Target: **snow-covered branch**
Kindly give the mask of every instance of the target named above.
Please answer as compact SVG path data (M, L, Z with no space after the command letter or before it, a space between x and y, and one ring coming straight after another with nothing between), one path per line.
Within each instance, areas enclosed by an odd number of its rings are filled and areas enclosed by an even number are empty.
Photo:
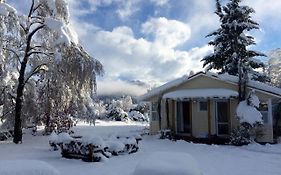
M47 69L47 64L42 64L37 66L36 66L31 73L26 79L24 83L25 85L27 83L32 76L39 73L43 71L46 71Z

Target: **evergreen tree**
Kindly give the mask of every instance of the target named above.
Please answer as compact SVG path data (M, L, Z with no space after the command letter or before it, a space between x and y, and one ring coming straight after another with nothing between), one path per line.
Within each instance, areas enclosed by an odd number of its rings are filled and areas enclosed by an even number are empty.
M206 70L215 69L220 70L220 73L228 73L232 75L239 76L239 99L240 101L244 100L246 95L245 92L247 82L249 78L262 81L266 80L266 76L259 72L255 71L255 69L260 68L264 68L264 64L260 61L253 57L260 56L265 56L264 54L256 51L250 50L249 51L247 47L255 44L254 38L244 33L253 29L259 29L259 24L251 19L251 14L254 13L254 9L248 6L244 6L240 5L242 0L231 0L224 6L222 6L219 0L216 0L216 9L215 13L219 16L221 24L219 29L208 35L206 37L215 36L214 40L210 41L208 44L214 46L214 53L210 54L201 60L204 62L203 67L208 66Z

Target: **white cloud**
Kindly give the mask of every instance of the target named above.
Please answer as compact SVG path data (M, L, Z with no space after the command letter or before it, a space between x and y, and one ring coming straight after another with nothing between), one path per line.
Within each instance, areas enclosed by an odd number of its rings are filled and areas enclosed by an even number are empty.
M120 19L124 20L131 16L133 14L137 11L138 11L138 2L139 4L140 0L133 0L135 1L129 0L123 0L119 2L119 9L117 9L117 13L120 18Z
M115 95L126 94L136 96L146 93L147 91L145 88L135 85L122 81L116 80L107 80L105 81L98 81L97 92L100 95Z
M111 5L114 4L118 7L117 8L115 12L118 16L120 19L125 20L132 15L137 11L138 11L138 4L142 1L138 0L93 0L78 0L80 1L74 0L68 0L70 7L70 8L75 9L76 16L80 16L88 14L91 14L97 10L97 8L102 7L106 7ZM84 5L85 3L89 6L85 7L83 7L83 3Z
M189 39L191 34L190 27L186 24L176 20L169 20L163 17L159 17L161 18L153 18L146 22L142 25L142 32L145 34L153 34L155 37L155 43L160 44L160 45L165 47L174 48L185 42Z
M215 8L215 1L211 0L196 0L192 1L192 8L190 8L190 4L186 2L187 9L189 9L189 13L188 13L186 21L190 26L192 33L192 40L200 40L208 34L214 30L219 27L219 21L218 17L214 14Z
M151 2L158 6L163 6L168 4L169 2L169 0L151 0Z
M211 48L207 46L200 48L194 48L188 52L179 50L161 45L158 44L158 41L149 41L143 38L136 38L130 28L125 26L117 27L110 31L100 30L96 32L87 31L88 35L81 38L83 40L84 44L91 53L103 63L106 73L106 78L115 79L121 76L129 77L133 80L140 80L152 84L164 82L188 73L191 69L197 71L202 69L202 64L200 60L205 54L211 50ZM78 25L83 28L81 23Z
M279 0L266 0L268 1L260 0L249 0L244 2L246 4L253 8L256 12L253 16L254 20L257 20L257 22L262 23L265 25L270 25L270 27L278 28L279 30L280 26L281 16L281 11L280 9L281 5L281 1Z

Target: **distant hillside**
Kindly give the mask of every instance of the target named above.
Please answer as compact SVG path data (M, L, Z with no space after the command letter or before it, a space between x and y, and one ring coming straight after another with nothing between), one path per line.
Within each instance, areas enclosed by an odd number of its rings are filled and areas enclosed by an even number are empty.
M280 64L281 60L281 48L279 48L269 51L267 55L268 55L269 59L269 65L275 65Z
M271 51L267 54L269 58L267 70L269 75L270 76L272 85L279 87L281 86L281 54L281 48L278 48Z

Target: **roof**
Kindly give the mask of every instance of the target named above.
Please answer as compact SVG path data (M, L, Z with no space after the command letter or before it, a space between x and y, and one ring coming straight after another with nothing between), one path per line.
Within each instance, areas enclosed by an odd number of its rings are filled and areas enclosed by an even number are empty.
M176 99L195 98L209 98L207 97L214 98L223 98L236 97L238 96L238 92L233 90L227 89L217 88L215 89L191 89L179 90L171 92L164 94L163 98Z
M211 72L206 72L208 73L203 72L199 72L191 76L184 75L183 77L174 80L153 89L147 93L139 97L139 100L145 100L154 96L162 94L162 95L168 90L174 87L176 87L193 79L199 76L207 76L207 77L223 81L229 83L238 85L238 77L236 76L231 75L227 74L219 74ZM252 80L249 80L248 85L249 88L259 90L263 92L271 94L275 96L281 97L281 89L276 87L274 87L264 83Z

